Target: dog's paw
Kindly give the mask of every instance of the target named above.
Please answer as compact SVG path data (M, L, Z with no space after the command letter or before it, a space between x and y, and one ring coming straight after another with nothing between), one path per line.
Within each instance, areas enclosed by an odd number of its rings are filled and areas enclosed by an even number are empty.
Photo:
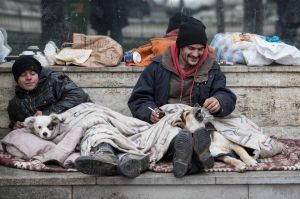
M257 166L258 164L256 160L252 158L250 158L244 161L247 166Z
M235 163L235 169L239 172L244 172L245 168L246 170L247 165L243 162L239 160Z

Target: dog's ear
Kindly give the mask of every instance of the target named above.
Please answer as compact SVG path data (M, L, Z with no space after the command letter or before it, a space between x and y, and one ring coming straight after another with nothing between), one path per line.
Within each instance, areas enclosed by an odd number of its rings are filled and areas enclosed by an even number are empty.
M33 116L26 118L24 122L23 123L24 127L28 128L29 129L33 129L34 127L34 125L36 118Z
M57 124L58 124L64 121L61 117L61 116L56 114L52 114L50 115L52 123Z
M182 120L179 118L176 119L171 122L171 126L176 127L184 128L184 124Z
M197 103L195 103L193 107L200 108L202 107Z
M203 115L203 121L204 123L208 123L212 121L213 121L214 117L214 116L210 114L208 110L206 108L202 108L201 111L201 112Z

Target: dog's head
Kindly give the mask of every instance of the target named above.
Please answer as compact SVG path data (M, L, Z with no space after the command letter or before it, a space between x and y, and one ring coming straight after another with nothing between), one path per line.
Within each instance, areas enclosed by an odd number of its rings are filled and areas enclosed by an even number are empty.
M189 130L192 133L196 130L200 128L205 128L205 126L213 117L206 109L199 106L200 105L195 105L197 106L187 108L183 110L180 116L181 117L176 119L170 124L173 126L177 126L181 128L185 128Z
M59 127L60 123L63 122L61 118L57 115L56 114L52 114L48 116L43 115L39 116L33 116L26 118L23 124L25 125L23 126L29 129L35 134L43 139L47 140L51 140L55 138L56 136L60 134Z

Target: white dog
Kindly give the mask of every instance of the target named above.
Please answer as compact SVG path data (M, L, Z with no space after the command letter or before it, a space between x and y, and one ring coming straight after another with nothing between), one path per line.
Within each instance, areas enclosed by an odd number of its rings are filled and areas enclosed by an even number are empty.
M24 120L23 125L26 128L30 129L32 133L43 139L47 140L52 141L57 144L64 136L63 131L61 131L61 124L63 121L58 114L52 114L48 116L44 115L36 116L33 116L29 117ZM14 146L8 144L5 148L8 153L16 157L24 159L29 159L24 153Z
M241 172L245 170L246 166L256 166L257 162L254 158L250 156L243 146L241 146L225 138L223 135L216 131L211 132L211 144L209 148L210 151L213 156L217 154L222 154L215 159L222 161L235 167L236 170ZM214 118L207 112L205 112L203 108L199 107L192 107L189 109L184 110L181 114L180 119L174 120L172 123L173 126L177 126L179 127L188 129L192 134L196 129L203 128ZM234 152L241 158L239 159L234 158L228 155Z
M52 114L48 116L44 115L27 117L23 123L24 127L30 129L32 132L33 133L43 139L48 140L53 140L57 138L62 132L60 130L60 123L63 122L61 118L56 114Z

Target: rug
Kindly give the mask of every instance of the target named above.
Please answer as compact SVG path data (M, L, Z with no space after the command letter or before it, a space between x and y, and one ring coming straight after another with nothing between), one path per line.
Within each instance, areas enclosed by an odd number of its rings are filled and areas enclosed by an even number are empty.
M64 168L55 163L47 164L47 165L38 160L24 161L26 160L18 159L5 152L0 151L0 165L4 165L4 166L16 168L20 169L36 171L51 172L62 172L73 171L77 171L76 169L68 168Z
M300 170L300 140L290 139L280 139L278 140L286 145L286 147L282 153L275 156L271 158L259 159L258 162L259 162L258 166L252 167L247 167L244 171L272 171L295 170ZM238 172L235 168L229 165L222 162L215 162L214 167L210 169L206 169L205 172ZM154 172L167 173L172 172L173 168L172 162L160 162L150 167L150 169Z
M252 167L247 167L245 171L272 171L295 170L300 170L300 140L290 139L278 139L287 146L283 152L271 158L259 159L260 164L259 162L258 166ZM45 164L37 160L28 161L17 159L8 154L4 152L0 152L0 164L6 166L11 167L28 170L50 172L64 172L77 171L73 168L64 168L56 164ZM156 164L151 166L149 170L154 172L163 173L168 173L172 172L173 168L172 162L159 162ZM236 170L231 166L221 162L215 162L214 168L205 170L205 172L236 172Z

